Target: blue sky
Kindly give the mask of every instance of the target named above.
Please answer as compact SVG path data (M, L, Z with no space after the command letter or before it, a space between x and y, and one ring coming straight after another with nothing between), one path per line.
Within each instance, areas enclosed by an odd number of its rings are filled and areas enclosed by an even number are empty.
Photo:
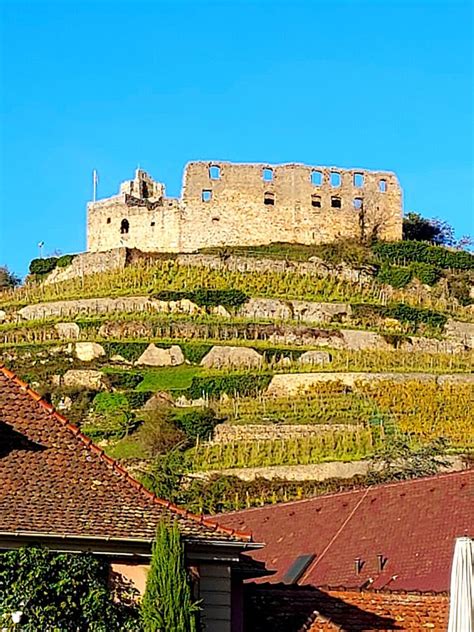
M179 194L183 165L192 158L240 161L297 162L395 170L405 191L405 209L448 220L460 235L473 232L473 5L472 1L332 0L228 0L82 1L30 2L0 0L1 31L0 162L0 262L24 275L41 239L45 242L45 253L84 250L86 201L91 197L93 167L98 169L100 198L116 192L120 181L130 178L137 164L163 182L171 195Z

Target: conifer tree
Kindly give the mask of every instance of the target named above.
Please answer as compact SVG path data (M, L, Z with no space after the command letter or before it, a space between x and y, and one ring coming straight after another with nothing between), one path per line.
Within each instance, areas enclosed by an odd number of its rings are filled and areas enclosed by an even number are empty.
M178 527L176 523L171 525L163 521L158 525L155 541L153 545L151 563L144 596L142 602L142 613L143 625L145 632L197 632L197 614L199 610L198 604L192 600L191 590L185 564L184 548Z

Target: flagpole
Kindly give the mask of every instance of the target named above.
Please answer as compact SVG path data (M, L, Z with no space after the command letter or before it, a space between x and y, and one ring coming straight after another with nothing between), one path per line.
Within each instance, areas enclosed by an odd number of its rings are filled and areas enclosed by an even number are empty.
M97 172L95 168L93 171L93 202L96 202L97 188L97 183L98 181Z

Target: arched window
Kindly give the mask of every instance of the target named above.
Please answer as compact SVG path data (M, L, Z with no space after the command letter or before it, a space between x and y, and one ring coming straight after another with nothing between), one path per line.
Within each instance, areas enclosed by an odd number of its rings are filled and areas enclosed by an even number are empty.
M120 233L123 234L128 234L129 232L129 221L126 219L122 219L120 229Z

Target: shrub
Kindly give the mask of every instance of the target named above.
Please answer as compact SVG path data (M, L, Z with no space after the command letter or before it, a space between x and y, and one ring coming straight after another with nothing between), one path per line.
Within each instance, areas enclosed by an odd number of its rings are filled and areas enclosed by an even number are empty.
M443 328L447 320L446 316L436 311L413 307L402 303L398 303L388 307L384 311L385 317L394 318L402 322L408 322L417 326L422 323L438 329Z
M134 389L143 381L143 377L140 373L136 372L114 371L116 372L109 372L105 374L105 378L110 388L117 389L130 390Z
M148 343L144 342L105 342L103 346L108 357L115 355L119 355L131 362L136 361L143 353L148 346Z
M456 251L440 246L433 246L424 242L414 241L406 241L404 242L379 242L373 246L373 252L383 261L391 263L397 263L416 262L427 263L442 269L451 269L474 270L474 255L466 251Z
M182 390L182 394L192 399L196 399L205 395L211 397L217 397L224 393L230 394L253 395L265 390L269 385L272 376L268 374L244 374L237 373L219 376L209 376L205 377L197 376L193 377L191 385L188 389Z
M185 564L185 556L184 547L177 524L170 525L160 521L157 528L156 540L153 544L150 568L147 578L146 588L141 607L143 625L145 632L156 632L163 630L178 632L197 632L197 616L199 609L197 602L193 602L190 584Z
M411 268L407 267L395 266L387 264L383 264L380 268L377 274L377 279L382 283L390 285L395 288L403 288L411 281L413 272Z
M57 266L62 268L65 267L69 266L72 262L76 255L70 254L60 256L57 260Z
M216 425L223 421L217 417L214 411L210 408L203 408L182 412L181 414L175 413L174 417L177 427L184 431L188 438L194 442L197 439L207 439L211 436Z
M217 289L197 288L196 290L188 291L177 291L163 290L154 295L154 298L164 301L174 301L187 299L200 306L205 307L211 307L221 305L225 307L238 307L247 301L248 297L243 291L235 289Z
M403 219L403 239L430 242L439 245L453 245L454 241L454 230L448 223L435 219L423 218L419 213L409 212Z
M420 262L413 262L410 266L413 276L417 278L421 283L431 286L435 284L439 280L441 276L441 272L438 268L431 264Z
M7 266L0 266L0 289L9 289L17 287L21 282L21 280L16 274L9 270Z
M11 613L17 611L22 613L19 628L25 632L35 632L41 630L108 630L139 631L141 628L138 617L138 611L134 608L127 608L113 601L109 588L109 568L106 562L88 553L82 554L57 554L42 548L28 547L0 553L0 625L4 626L6 617L11 620Z
M49 273L54 270L57 264L58 259L55 257L51 257L49 258L40 258L34 259L30 262L29 271L31 274L38 275L45 275Z
M153 391L126 391L122 394L124 394L128 402L130 409L135 409L142 408L146 402L151 398L154 393Z
M147 413L145 419L139 431L139 442L149 455L153 457L167 453L175 447L186 444L186 434L175 426L170 416L169 410L165 407L161 407Z

